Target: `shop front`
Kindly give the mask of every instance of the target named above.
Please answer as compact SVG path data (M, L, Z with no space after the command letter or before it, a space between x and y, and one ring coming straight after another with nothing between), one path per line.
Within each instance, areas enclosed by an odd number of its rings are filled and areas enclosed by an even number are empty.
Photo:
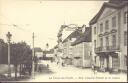
M108 72L106 71L110 72L113 72L118 71L119 67L119 60L118 53L112 52L103 52L98 54L97 54L99 58L99 69L98 70L102 72Z
M111 53L110 54L109 58L110 62L110 64L109 62L110 66L109 71L112 72L118 72L120 66L119 61L120 61L119 58L118 53L113 52Z

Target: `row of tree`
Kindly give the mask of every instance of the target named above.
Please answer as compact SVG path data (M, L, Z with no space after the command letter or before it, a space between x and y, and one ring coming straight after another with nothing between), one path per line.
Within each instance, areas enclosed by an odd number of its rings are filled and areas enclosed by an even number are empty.
M20 66L19 69L20 76L23 72L28 71L29 73L30 74L31 74L32 62L32 51L29 45L28 45L24 42L20 42L18 43L11 43L10 46L10 56L11 54L10 58L10 62L13 66L14 65L15 72L15 76L17 79L18 66ZM7 43L5 43L3 39L0 39L0 64L7 64L8 62L8 47Z

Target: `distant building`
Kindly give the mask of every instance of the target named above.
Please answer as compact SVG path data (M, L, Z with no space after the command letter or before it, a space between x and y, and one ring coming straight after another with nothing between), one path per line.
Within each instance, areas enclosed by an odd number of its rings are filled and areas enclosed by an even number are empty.
M43 60L53 60L55 56L54 55L54 49L51 49L47 51L45 51L47 50L43 51L44 56L43 54Z
M72 58L73 54L73 49L71 43L75 41L77 37L79 37L81 34L78 32L82 32L82 28L85 26L81 27L79 27L79 30L73 31L68 37L64 39L62 43L63 45L63 54L62 58L63 58L65 64L67 64L71 65L72 63L73 56Z
M110 0L109 2L105 2L100 10L92 20L90 21L90 25L92 29L92 55L94 56L93 59L94 63L96 63L96 65L100 70L113 71L127 71L127 28L128 20L127 22L128 14L128 1L124 0Z
M43 52L41 48L37 47L35 49L34 47L35 55L38 59L39 58L43 57Z
M56 58L57 64L60 63L58 64L62 64L62 58L61 58L63 54L62 53L63 48L62 47L62 35L63 29L63 25L61 25L60 29L57 35L58 39L57 42L57 44L58 42L57 47L55 51L57 52L56 56L57 54Z
M85 27L85 30L83 34L82 32L82 35L77 38L73 43L72 41L72 50L73 48L72 55L73 59L72 62L74 66L81 67L91 67L91 57L92 59L91 52L92 48L91 47L92 43L91 45L91 28L89 27Z

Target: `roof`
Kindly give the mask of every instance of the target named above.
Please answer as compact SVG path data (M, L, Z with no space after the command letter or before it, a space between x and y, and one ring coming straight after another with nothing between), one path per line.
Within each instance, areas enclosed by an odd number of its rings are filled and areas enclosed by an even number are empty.
M71 45L73 46L83 42L91 42L91 28L90 27L86 27L86 31L82 34L84 35L79 36L76 40L77 41L74 41Z
M121 1L127 1L125 0L109 0L109 3L119 4L123 2Z
M68 37L64 39L62 43L66 42L67 40L71 38L75 38L81 35L79 32L81 30L76 30L72 32Z
M38 47L37 47L33 49L35 50L33 51L38 52L42 52L42 49Z
M89 23L90 25L96 23L98 19L101 15L106 7L117 9L119 9L123 7L128 4L128 1L124 0L111 0L108 2L104 2L104 3L98 13L93 17Z

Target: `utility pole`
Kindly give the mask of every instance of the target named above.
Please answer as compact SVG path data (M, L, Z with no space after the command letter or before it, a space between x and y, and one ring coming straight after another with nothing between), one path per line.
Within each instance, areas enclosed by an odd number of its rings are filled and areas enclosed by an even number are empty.
M8 46L8 77L11 77L11 72L10 59L10 43L12 34L9 32L5 35L7 36Z
M32 56L32 77L34 80L35 76L35 65L34 60L35 56L34 52L35 54L34 49L34 39L35 35L34 37L34 31L33 34L32 38L33 42L31 43L33 43Z

